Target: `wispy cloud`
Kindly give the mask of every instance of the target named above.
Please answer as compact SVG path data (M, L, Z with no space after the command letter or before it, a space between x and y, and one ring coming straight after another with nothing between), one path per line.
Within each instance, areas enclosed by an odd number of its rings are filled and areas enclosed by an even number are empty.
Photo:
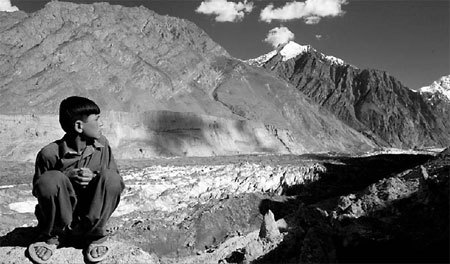
M20 10L15 6L12 6L10 0L0 0L0 11L4 11L11 12Z
M274 47L276 48L278 45L286 43L294 39L295 35L286 27L280 26L282 27L277 27L270 30L267 36L264 40L266 42L270 44Z
M246 13L250 13L253 9L253 3L246 0L237 3L225 0L207 0L202 2L201 2L200 6L195 10L198 14L199 13L210 15L216 15L215 20L218 22L234 22L242 20L245 14Z
M285 21L297 19L304 19L306 24L316 24L324 17L334 17L342 15L345 13L342 9L342 5L347 4L347 0L307 0L304 2L299 2L295 1L287 3L283 6L275 9L273 4L268 5L261 11L260 15L260 19L265 22L269 23L273 20L280 20Z

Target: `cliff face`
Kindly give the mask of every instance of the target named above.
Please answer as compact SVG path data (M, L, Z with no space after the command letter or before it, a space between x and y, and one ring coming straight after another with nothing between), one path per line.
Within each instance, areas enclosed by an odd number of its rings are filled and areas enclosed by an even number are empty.
M213 41L200 29L191 22L157 14L145 8L128 8L101 3L82 5L54 1L47 4L44 9L31 14L20 12L1 14L0 43L1 68L0 73L0 118L5 121L0 132L3 146L10 146L0 149L0 156L9 160L32 159L41 146L63 135L56 120L60 100L72 95L86 96L99 104L104 122L103 133L107 135L120 158L138 158L179 155L198 156L262 153L348 152L368 151L375 145L360 133L338 121L328 112L319 108L294 87L261 69L257 69L229 56L225 50Z
M373 139L382 146L389 146L403 148L446 146L450 143L450 129L448 121L439 109L435 109L428 104L421 95L405 87L396 79L384 71L368 69L361 70L338 59L332 59L309 47L307 51L303 52L292 58L287 59L279 51L269 59L257 63L295 86L312 100L331 112L340 120Z
M27 16L22 13L2 14L3 22L1 43L2 65L0 83L2 94L0 109L2 113L41 112L54 113L61 99L71 94L80 94L94 98L106 110L134 111L154 109L169 108L171 97L178 93L186 93L190 86L186 84L196 78L210 76L209 62L213 57L228 54L222 48L211 40L204 32L189 21L159 15L145 8L127 8L101 3L90 5L81 5L59 2L51 2L43 9Z

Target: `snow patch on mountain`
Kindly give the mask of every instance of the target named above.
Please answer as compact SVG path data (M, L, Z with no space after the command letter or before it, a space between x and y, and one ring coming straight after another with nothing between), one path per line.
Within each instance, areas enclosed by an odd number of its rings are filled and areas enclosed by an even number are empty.
M301 45L296 43L292 41L291 41L285 45L280 51L280 55L282 55L283 59L281 60L285 61L290 60L288 59L294 58L304 53L308 52L311 48L309 45Z
M274 50L270 52L259 57L245 61L251 65L255 65L259 66L265 63L278 54L278 51L276 50Z
M282 62L287 61L305 53L313 51L318 53L323 60L328 61L336 65L348 65L342 59L332 56L326 55L317 51L309 45L301 45L295 42L291 41L279 48L268 53L253 59L245 60L248 64L257 66L261 66L268 61L278 54L282 57ZM355 68L357 67L351 66Z
M450 101L450 75L446 76L441 77L438 81L433 82L430 86L426 86L419 89L420 94L427 94L425 93L432 94L439 94L443 95L446 99Z
M335 64L340 65L344 65L346 64L342 59L334 57L335 56L325 56L325 59Z

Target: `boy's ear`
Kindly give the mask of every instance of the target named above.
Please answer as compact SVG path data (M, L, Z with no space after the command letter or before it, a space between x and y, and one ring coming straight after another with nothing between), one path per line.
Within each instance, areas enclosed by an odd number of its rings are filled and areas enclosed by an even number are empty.
M83 122L81 120L77 120L76 122L75 120L74 127L75 132L80 133L84 132L83 131Z

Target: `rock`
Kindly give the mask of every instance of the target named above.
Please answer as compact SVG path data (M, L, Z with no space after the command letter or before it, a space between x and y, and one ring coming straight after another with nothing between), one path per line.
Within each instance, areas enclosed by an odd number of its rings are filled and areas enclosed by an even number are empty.
M297 164L287 165L268 164L263 166L254 162L246 162L242 164L229 163L213 165L193 165L165 166L157 165L144 167L140 170L132 169L120 171L126 181L134 182L126 191L127 196L123 199L115 216L137 210L145 210L145 208L160 209L166 211L174 211L186 207L196 201L206 202L214 199L223 200L221 204L224 208L214 207L214 211L227 211L227 204L233 203L236 199L221 199L224 197L246 193L284 193L291 187L319 181L327 171L323 164L313 161L304 161L300 159ZM253 200L259 204L261 198ZM252 209L257 212L258 204ZM258 195L250 195L256 197Z
M448 228L450 157L446 151L434 157L409 157L394 155L378 157L356 158L292 157L254 156L166 159L127 162L121 170L127 185L123 198L125 208L135 206L128 211L122 208L109 222L107 230L114 234L112 241L118 248L108 261L113 263L126 262L150 263L154 260L165 264L184 263L216 263L220 260L259 263L340 262L396 262L400 261L441 262L448 263ZM10 263L27 261L23 253L34 235L32 226L36 224L28 199L33 199L30 184L8 185L9 176L3 177L5 186L0 187L0 254L5 257L0 262ZM279 188L287 188L292 184L296 185L315 186L315 190L328 189L331 182L343 189L323 193L311 191L314 196L309 202L301 196L283 197L275 195ZM75 262L82 261L81 250L72 248L63 248L61 252ZM267 182L273 178L277 179L267 185L267 193L261 194L256 186L261 181ZM263 225L267 238L260 238L261 214L267 223ZM268 237L271 230L281 230L272 241ZM242 188L231 188L234 182L244 182ZM364 179L363 186L355 180L364 176L372 179ZM153 199L160 207L145 203ZM381 173L378 178L365 172ZM57 262L72 263L57 257ZM19 171L13 165L12 176ZM422 176L425 169L428 175L426 179ZM347 184L354 184L354 189L348 188ZM370 159L369 165L361 161ZM397 172L398 168L404 168L402 173ZM337 165L347 168L337 170ZM276 222L272 211L279 218ZM167 201L164 207L160 201ZM324 171L313 169L322 167ZM381 162L388 159L389 163Z
M281 218L276 221L276 224L280 232L284 232L288 230L289 226L286 221L285 219Z
M267 210L269 211L264 215L263 221L260 228L259 237L263 239L267 239L269 241L273 242L279 239L280 237L280 233L276 222L273 214L271 210Z
M135 263L156 264L160 263L158 257L154 254L150 254L135 246L117 241L111 241L111 254L103 261L98 263ZM81 249L69 248L61 248L56 250L55 254L53 255L50 263L84 263L83 254ZM1 263L9 264L10 263L33 263L25 255L26 247L17 247L11 246L3 247L0 247L0 253L3 257Z
M240 263L244 262L245 258L245 249L242 249L234 251L232 253L225 258L227 264L228 263Z
M305 237L298 251L300 252L298 262L301 263L336 263L337 259L335 245L332 239L332 234L333 232L329 225L318 225L320 226L315 226L309 229L305 236Z
M450 147L448 147L442 151L439 155L440 158L444 158L448 157L446 158L450 157Z
M260 240L252 240L246 245L245 250L245 259L249 260L253 260L263 255L264 255L264 247L261 242Z
M271 251L258 258L254 263L341 263L356 262L360 263L375 262L448 262L449 232L449 198L450 156L444 152L412 168L378 181L355 193L351 193L344 196L331 198L315 204L301 205L295 213L285 216L290 226L281 244ZM424 170L429 177L423 177ZM329 204L335 205L331 211Z

